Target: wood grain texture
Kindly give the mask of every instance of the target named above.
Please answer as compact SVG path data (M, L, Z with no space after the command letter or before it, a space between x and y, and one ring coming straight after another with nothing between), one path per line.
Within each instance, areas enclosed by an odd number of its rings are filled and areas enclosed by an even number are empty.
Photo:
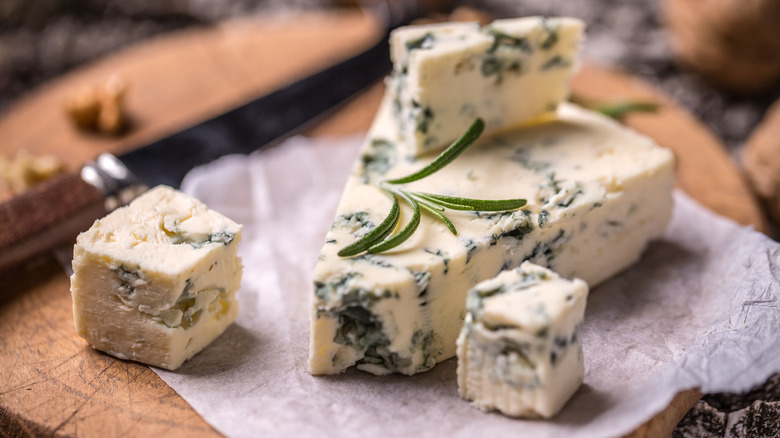
M355 14L306 16L297 21L264 19L226 23L218 28L184 32L128 49L42 87L0 119L1 151L9 155L24 147L33 153L55 153L74 167L104 151L124 151L173 131L327 65L367 46L377 32L373 22ZM53 260L46 258L28 263L15 272L0 276L0 430L13 435L133 436L218 436L184 401L145 366L115 359L91 349L76 335L73 325L68 280ZM690 115L642 82L625 75L587 64L574 81L574 92L584 97L601 100L644 98L662 103L660 113L630 115L625 122L671 148L678 157L679 186L708 207L763 230L765 223L744 182L717 140ZM100 82L113 73L120 73L129 84L127 103L134 125L128 136L116 138L78 133L65 117L61 101L79 84ZM311 131L312 136L339 136L366 132L384 89L379 84ZM682 415L701 397L695 390L679 394L669 408L633 433L635 437L667 436ZM49 121L41 127L38 120Z
M146 366L118 360L92 349L75 334L67 279L57 264L45 258L32 263L17 271L0 276L0 284L4 285L0 297L0 367L0 428L11 436L27 435L102 436L157 436L170 433L174 436L212 436L216 434L183 400Z

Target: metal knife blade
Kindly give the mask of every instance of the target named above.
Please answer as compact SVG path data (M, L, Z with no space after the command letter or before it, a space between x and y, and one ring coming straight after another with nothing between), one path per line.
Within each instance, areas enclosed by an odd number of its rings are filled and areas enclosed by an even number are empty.
M369 87L390 71L391 66L388 55L388 34L363 53L212 119L118 157L129 170L150 186L164 184L178 188L185 174L193 167L210 162L219 157L230 154L246 154L300 131L308 124L336 108L350 97Z
M65 242L72 242L77 233L89 227L92 222L106 213L106 198L116 205L125 203L145 188L160 184L178 187L187 172L192 168L228 154L246 154L296 133L377 81L390 71L388 43L390 31L422 15L422 8L417 0L387 1L375 3L384 19L386 31L376 43L360 54L214 118L116 158L106 153L83 168L79 175L69 174L46 182L0 205L0 272L32 256L53 248Z

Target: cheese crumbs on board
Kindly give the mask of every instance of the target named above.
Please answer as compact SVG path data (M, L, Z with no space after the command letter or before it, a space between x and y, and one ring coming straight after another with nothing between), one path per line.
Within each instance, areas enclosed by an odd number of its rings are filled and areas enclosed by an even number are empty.
M166 186L159 186L142 195L127 206L116 210L93 224L90 229L80 234L75 245L71 286L76 330L92 347L122 359L128 359L171 370L175 370L224 332L237 316L238 306L235 296L241 281L242 265L237 253L242 227L194 198Z

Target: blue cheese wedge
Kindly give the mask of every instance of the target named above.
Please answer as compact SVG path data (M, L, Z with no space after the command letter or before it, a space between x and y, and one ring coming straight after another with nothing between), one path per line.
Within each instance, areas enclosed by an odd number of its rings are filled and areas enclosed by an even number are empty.
M436 174L408 185L410 190L481 199L527 198L528 204L520 211L498 213L446 211L459 233L453 236L439 220L424 213L417 233L390 252L343 258L336 253L380 224L391 208L391 201L377 185L381 179L406 175L430 162L430 156L410 160L393 139L396 132L391 98L384 101L346 185L314 272L314 291L311 302L309 369L314 374L341 373L351 366L376 374L395 372L409 375L430 369L438 362L454 356L456 340L464 320L466 292L476 284L528 260L569 277L579 277L592 287L636 262L649 241L662 235L671 214L674 164L673 154L641 135L601 115L570 104L561 104L555 120L479 140L469 150ZM407 221L411 212L402 205L401 224Z
M214 211L201 202L169 187L159 186L140 196L128 206L115 210L78 236L74 251L71 289L76 330L92 347L119 358L132 360L171 370L176 369L218 337L235 319L239 307L234 296L240 285L242 266L236 250L241 237L242 226Z
M584 364L578 329L583 320L588 292L588 285L580 279L563 279L554 272L526 261L518 268L503 272L494 278L480 283L468 292L466 319L457 342L459 395L482 410L497 410L509 416L550 418L558 412L581 384L584 376Z
M553 112L569 93L569 80L577 65L577 58L584 27L581 21L571 18L526 17L514 19L498 20L483 28L477 23L449 23L406 27L395 30L391 36L391 53L394 69L387 84L394 100L394 116L399 127L399 139L410 156L419 156L442 149L457 138L477 116L486 121L486 133L508 129Z

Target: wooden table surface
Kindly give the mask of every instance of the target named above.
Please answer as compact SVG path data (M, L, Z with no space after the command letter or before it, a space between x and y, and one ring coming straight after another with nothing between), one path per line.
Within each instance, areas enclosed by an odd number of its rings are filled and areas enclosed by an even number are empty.
M17 104L0 119L0 153L11 156L23 148L34 154L51 153L63 159L72 170L103 151L124 152L263 94L367 47L378 32L375 22L354 12L230 21L214 28L185 31L146 42L108 57L39 88ZM40 257L0 276L0 435L145 436L212 436L219 435L146 366L118 360L91 349L74 331L68 279L52 257ZM765 232L766 221L748 188L719 141L690 114L638 79L587 63L573 80L573 91L579 97L601 101L646 100L661 104L656 114L631 114L624 122L674 151L678 160L678 186L712 210ZM66 119L62 102L80 86L98 84L116 72L128 83L127 108L133 123L132 130L122 137L110 137L80 132ZM383 91L380 83L308 132L312 135L345 135L366 131ZM696 390L682 392L666 410L634 432L632 437L667 436L681 417L701 396Z

